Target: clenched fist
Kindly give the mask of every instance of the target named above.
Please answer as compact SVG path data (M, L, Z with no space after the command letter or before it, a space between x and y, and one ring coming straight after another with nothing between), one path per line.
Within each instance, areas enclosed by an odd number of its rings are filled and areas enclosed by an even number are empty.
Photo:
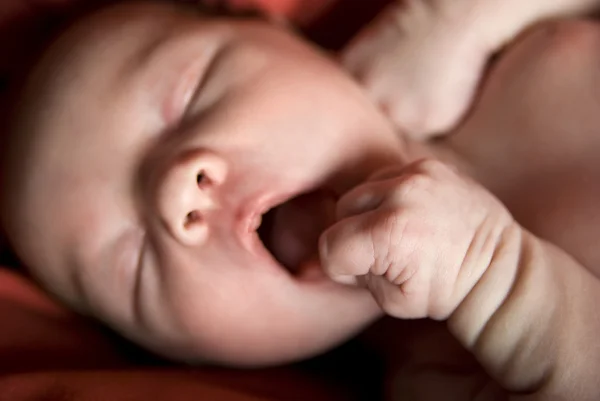
M341 62L359 81L370 95L401 131L416 139L423 139L449 131L460 121L470 106L490 52L485 36L475 28L478 16L476 11L464 11L466 1L422 0L408 0L403 2L395 2L357 36L342 53Z
M502 243L504 231L513 226L514 220L502 204L482 187L438 161L424 160L405 167L386 171L348 193L339 200L336 211L338 222L324 232L320 239L320 255L324 269L333 279L343 282L355 280L367 287L385 312L394 317L448 319L486 271Z

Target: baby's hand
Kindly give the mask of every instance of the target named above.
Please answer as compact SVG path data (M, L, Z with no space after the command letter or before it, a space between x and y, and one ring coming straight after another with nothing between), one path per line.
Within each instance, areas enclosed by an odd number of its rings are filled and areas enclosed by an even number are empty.
M392 5L357 37L342 53L342 63L361 83L401 131L416 139L426 139L437 134L445 133L458 124L470 105L484 69L489 54L483 35L466 19L473 18L474 12L462 12L457 5L464 5L465 1L412 0Z
M489 266L505 229L511 225L513 219L500 202L480 186L438 161L425 160L396 171L388 171L353 190L340 199L337 208L338 222L322 235L320 245L322 265L331 277L341 282L355 280L367 287L385 312L398 318L430 318L443 320L449 318Z
M502 204L482 187L437 161L423 161L395 171L389 171L358 187L340 199L337 206L338 222L326 231L319 240L322 266L330 276L343 282L354 280L368 288L384 311L398 318L426 318L446 320L449 331L479 362L493 380L503 388L491 386L495 396L485 398L481 392L479 399L506 399L504 390L516 396L510 400L598 400L597 373L600 368L600 348L597 340L600 329L600 319L594 317L600 303L599 280L573 258L558 248L536 237L517 224ZM582 323L581 316L593 316ZM587 351L581 352L582 343Z

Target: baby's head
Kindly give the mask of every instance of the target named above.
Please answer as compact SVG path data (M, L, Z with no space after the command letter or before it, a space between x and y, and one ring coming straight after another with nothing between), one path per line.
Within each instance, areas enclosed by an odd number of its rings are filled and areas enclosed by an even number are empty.
M49 49L35 69L24 92L2 160L3 189L2 224L15 251L41 285L79 312L99 318L127 337L169 357L191 361L206 360L245 365L279 363L316 354L348 338L380 315L368 292L335 284L321 274L316 256L318 235L331 220L334 199L383 165L399 159L401 147L389 125L357 87L332 61L287 33L259 22L206 18L180 6L152 3L117 5L86 18L70 28ZM262 214L272 209L260 230L264 246L256 230Z

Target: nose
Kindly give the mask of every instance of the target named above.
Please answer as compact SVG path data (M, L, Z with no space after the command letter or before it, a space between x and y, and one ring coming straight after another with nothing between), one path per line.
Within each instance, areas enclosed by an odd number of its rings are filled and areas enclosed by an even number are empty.
M158 183L157 194L157 203L160 219L174 238L183 245L192 246L202 244L209 235L209 227L206 217L210 212L219 208L219 189L225 181L227 176L227 165L224 159L217 155L207 151L200 150L187 153L180 157L170 164L162 178Z

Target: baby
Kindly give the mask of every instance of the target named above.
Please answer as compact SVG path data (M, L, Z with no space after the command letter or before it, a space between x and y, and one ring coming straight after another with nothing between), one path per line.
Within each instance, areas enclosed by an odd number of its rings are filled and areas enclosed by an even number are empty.
M600 26L592 22L551 23L537 28L517 42L495 65L473 110L458 128L434 143L418 142L401 137L362 91L332 60L285 32L258 22L206 18L180 6L137 2L113 7L78 22L53 44L37 66L24 93L2 160L2 222L12 246L44 288L80 312L100 319L129 338L171 358L252 366L284 362L317 354L355 334L386 313L405 318L426 317L448 321L450 330L500 385L523 399L594 399L600 348L597 341L598 254L593 242L598 230L597 156L600 144L594 129L600 122L598 99L590 88L598 79ZM337 284L324 275L324 270L334 277L357 279L369 289ZM491 193L463 176L468 175L482 183Z

